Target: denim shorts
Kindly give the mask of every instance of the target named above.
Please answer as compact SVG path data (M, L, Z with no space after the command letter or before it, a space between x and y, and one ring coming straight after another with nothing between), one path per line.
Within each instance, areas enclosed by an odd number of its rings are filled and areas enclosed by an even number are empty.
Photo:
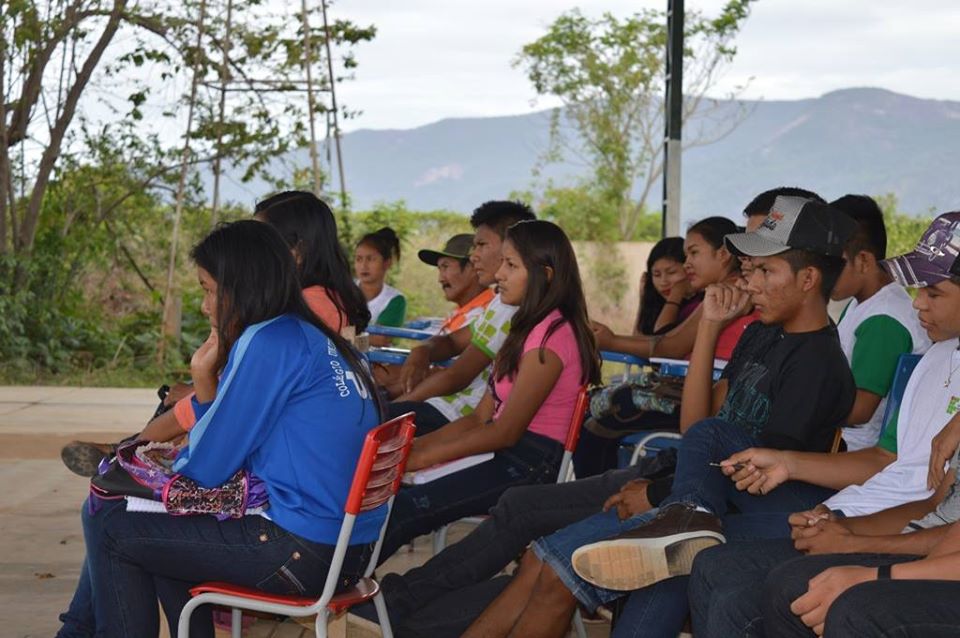
M623 521L619 520L615 508L607 512L600 512L590 517L566 527L548 536L539 539L532 544L533 551L542 562L550 566L579 602L589 611L593 612L598 607L628 594L630 592L606 589L595 586L579 577L574 571L571 560L574 552L582 546L608 539L619 534L633 529L652 519L657 513L656 509L632 517Z

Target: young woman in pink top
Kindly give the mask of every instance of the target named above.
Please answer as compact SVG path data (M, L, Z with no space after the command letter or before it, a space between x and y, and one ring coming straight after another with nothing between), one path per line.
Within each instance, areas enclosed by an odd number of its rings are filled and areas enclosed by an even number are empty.
M490 387L474 412L417 439L406 468L416 470L468 456L493 451L493 459L421 485L404 488L396 498L387 531L381 561L414 538L467 516L485 514L496 502L502 492L513 486L555 481L579 386L600 381L599 356L588 320L578 265L570 241L559 227L547 221L523 221L508 228L503 247L503 260L496 276L503 302L519 307L512 320L509 333L493 364Z

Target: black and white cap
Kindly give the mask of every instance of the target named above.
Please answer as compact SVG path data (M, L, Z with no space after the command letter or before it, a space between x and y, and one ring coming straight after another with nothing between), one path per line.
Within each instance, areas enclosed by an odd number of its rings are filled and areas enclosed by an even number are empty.
M773 256L793 249L797 249L830 256L841 257L846 244L857 230L857 224L845 213L828 205L801 197L778 196L769 213L759 228L752 232L730 234L726 236L726 243L730 250L739 256L760 257Z

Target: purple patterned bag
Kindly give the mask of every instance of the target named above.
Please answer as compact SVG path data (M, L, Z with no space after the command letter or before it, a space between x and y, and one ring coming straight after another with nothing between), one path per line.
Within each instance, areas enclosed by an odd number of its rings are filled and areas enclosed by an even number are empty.
M117 450L116 461L137 483L151 490L155 500L162 501L168 513L175 515L210 514L221 520L243 517L249 509L268 508L268 496L263 482L241 469L223 485L216 488L204 488L188 477L173 472L172 466L181 448L170 442L133 441L122 445Z

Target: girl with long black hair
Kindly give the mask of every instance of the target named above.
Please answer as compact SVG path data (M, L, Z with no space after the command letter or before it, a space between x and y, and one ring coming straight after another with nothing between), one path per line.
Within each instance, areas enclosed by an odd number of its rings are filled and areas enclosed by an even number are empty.
M410 540L466 516L484 514L508 487L555 480L580 386L600 381L598 352L588 322L579 270L570 241L559 227L548 221L523 221L508 228L503 246L503 260L496 277L504 303L519 306L511 321L510 331L494 362L489 389L474 412L416 439L407 468L417 470L470 455L493 452L493 459L422 485L402 489L395 502L382 552L384 559Z
M308 305L322 321L338 332L345 326L354 326L358 333L364 331L370 320L370 312L363 294L352 278L347 258L339 241L335 218L328 205L312 193L301 191L285 191L272 196L256 204L254 217L275 227L293 252L304 297Z
M319 320L304 302L294 259L280 235L270 225L246 219L216 228L191 251L204 294L201 309L210 319L211 333L191 358L191 372L196 393L191 406L197 421L172 469L206 487L220 486L242 467L263 481L270 500L266 516L250 515L221 521L208 515L182 516L128 512L124 500L108 502L93 516L86 507L83 515L87 560L74 602L77 607L92 595L93 623L96 634L111 637L158 635L158 596L173 627L192 584L212 580L228 581L274 593L320 595L338 533L350 480L366 433L381 420L373 383L360 357L338 333ZM344 565L344 587L361 575L386 512L382 507L359 516ZM202 613L191 628L200 636L213 636L209 612ZM66 624L60 635L71 635Z
M668 237L657 242L651 250L646 263L646 270L641 279L640 303L633 334L646 335L662 334L686 318L699 305L699 299L691 288L684 267L685 258L684 249L684 240L679 237Z

